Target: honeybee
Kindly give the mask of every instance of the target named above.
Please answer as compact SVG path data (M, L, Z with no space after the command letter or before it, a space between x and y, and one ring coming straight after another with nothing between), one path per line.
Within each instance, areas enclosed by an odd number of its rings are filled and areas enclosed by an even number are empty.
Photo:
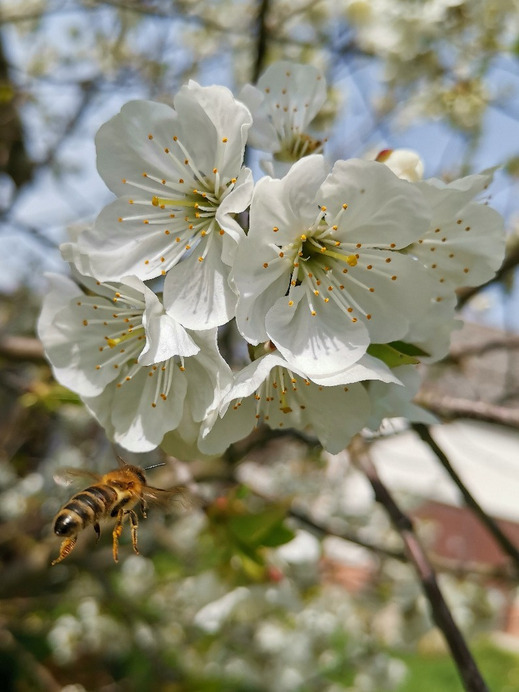
M143 518L147 517L148 502L166 506L177 496L183 495L186 489L181 485L170 489L160 489L148 485L145 473L149 469L165 465L161 463L145 468L128 464L118 456L119 467L103 475L83 470L69 469L55 479L62 482L65 477L69 483L72 476L80 476L90 478L94 483L73 496L58 512L54 521L54 533L64 539L61 544L59 556L50 564L54 565L65 559L73 550L77 541L78 534L89 525L93 526L99 540L101 532L99 522L104 519L115 518L116 522L112 532L113 540L113 560L118 563L118 542L122 533L124 520L129 517L133 550L138 554L137 541L138 518L134 508L139 503Z

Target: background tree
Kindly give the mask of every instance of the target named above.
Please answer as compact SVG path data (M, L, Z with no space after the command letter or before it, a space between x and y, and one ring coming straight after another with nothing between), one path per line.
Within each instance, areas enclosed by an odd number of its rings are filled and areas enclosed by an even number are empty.
M71 563L48 570L58 544L49 534L53 516L65 499L52 480L57 467L74 464L102 472L114 466L112 448L74 395L53 382L33 333L46 269L62 270L58 247L69 224L93 220L110 196L95 172L94 134L100 125L134 97L168 102L189 78L239 89L279 58L313 64L325 71L330 87L320 126L334 124L327 147L333 158L372 155L387 147L414 146L426 161L426 175L452 178L499 164L491 203L505 215L508 231L508 256L484 296L492 309L480 312L480 292L462 288L458 302L465 315L486 317L492 325L516 331L519 325L515 277L518 260L516 180L517 168L517 2L387 0L332 2L231 2L4 0L0 7L0 200L3 222L0 236L1 336L0 402L2 603L0 671L13 689L113 689L360 690L405 689L405 651L430 637L431 617L446 636L466 690L501 689L503 668L512 681L519 678L517 661L501 656L494 670L484 648L476 650L485 674L481 677L455 621L468 633L491 626L495 619L494 602L516 587L518 549L478 505L425 425L414 427L421 439L431 448L508 557L498 590L470 565L439 565L442 591L407 518L377 474L369 457L370 442L353 447L348 458L332 459L305 435L261 433L231 447L220 461L199 460L155 472L152 484L163 487L189 481L199 499L175 520L156 514L141 531L142 557L126 555L121 568L112 568L109 542L96 549L85 541ZM472 355L465 346L431 371L419 399L444 419L471 418L518 428L517 338L499 334L477 344ZM466 371L467 358L480 358L489 350L505 354L506 387L490 396L482 376L474 396L457 396L437 384ZM378 577L359 590L343 588L333 557L346 540L369 551L367 562ZM361 478L367 478L382 509L367 502L356 512L345 505ZM221 333L222 348L239 363L233 331ZM141 465L157 461L157 454L135 459ZM257 158L251 150L249 164L259 173ZM455 619L443 601L445 592Z

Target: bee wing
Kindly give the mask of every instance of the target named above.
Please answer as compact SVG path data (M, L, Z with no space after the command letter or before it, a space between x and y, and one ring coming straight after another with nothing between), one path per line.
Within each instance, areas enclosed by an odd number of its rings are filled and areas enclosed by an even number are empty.
M74 484L78 484L82 481L90 483L94 482L98 482L101 477L101 475L94 472L73 467L65 467L58 470L53 476L54 480L58 485L65 486L69 486Z
M193 499L191 494L187 487L179 485L169 489L161 489L150 486L145 486L143 493L143 498L151 504L158 505L165 509L179 507L185 508L193 505Z

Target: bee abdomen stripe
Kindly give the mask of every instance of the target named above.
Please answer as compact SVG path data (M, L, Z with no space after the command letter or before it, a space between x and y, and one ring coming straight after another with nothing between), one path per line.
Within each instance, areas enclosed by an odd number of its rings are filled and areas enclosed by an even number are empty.
M79 493L72 498L68 505L69 507L73 502L77 502L86 505L96 514L104 510L106 501L90 491L89 489L80 493Z
M96 485L88 488L82 492L88 493L94 496L104 503L105 506L115 501L118 497L117 492L108 486L104 485Z
M91 502L88 504L81 500L77 500L78 496L74 496L72 500L67 503L63 509L74 513L85 523L91 522L93 518L98 509L93 509Z

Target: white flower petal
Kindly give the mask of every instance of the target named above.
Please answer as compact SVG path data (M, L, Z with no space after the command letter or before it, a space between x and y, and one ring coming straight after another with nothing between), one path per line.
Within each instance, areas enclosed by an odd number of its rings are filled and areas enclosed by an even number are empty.
M343 242L361 243L365 246L371 244L378 248L391 249L403 248L419 238L429 226L430 213L417 186L400 179L383 164L358 159L336 162L331 173L321 187L319 201L327 206L330 217L338 213L344 203L348 206L337 222L338 226L337 238Z
M228 322L234 315L237 300L237 296L229 284L229 267L222 262L221 240L210 237L202 242L190 256L186 258L167 274L164 286L164 302L167 312L176 320L190 329L205 330Z
M368 386L368 391L372 404L372 411L366 427L377 431L384 418L402 417L414 422L432 423L437 422L436 418L426 410L412 403L412 399L416 395L421 383L421 377L415 366L408 365L395 368L396 373L404 386L389 384L378 381L371 381Z
M257 87L250 86L244 87L239 97L249 108L253 115L254 123L249 136L250 146L267 151L278 152L282 151L286 153L301 151L301 156L296 156L293 160L304 155L304 145L312 141L308 134L308 126L318 113L326 100L326 82L321 72L313 66L293 63L286 61L279 61L272 64L259 79Z
M224 262L230 266L233 262L237 244L245 237L245 233L233 216L242 211L248 207L251 201L254 185L251 169L246 168L242 168L232 191L224 197L222 199L217 209L215 216L216 221L219 227L225 231L225 238L231 237L232 243L229 243L229 247L233 249L232 254L223 254Z
M402 341L415 345L425 352L426 356L420 356L420 361L426 363L436 362L447 355L450 345L452 332L462 326L462 321L456 318L456 311L457 298L455 292L451 292L439 297L430 304L426 311L424 319L417 319L410 323L408 331Z
M216 166L225 177L231 177L237 173L242 164L245 145L249 129L252 123L252 117L246 106L235 99L231 91L225 87L216 85L207 87L202 87L192 80L180 89L174 100L174 105L187 130L191 133L190 141L193 159L198 163L201 170L207 170L205 164Z
M182 235L185 231L185 222L181 222L180 232L175 221L169 218L169 213L152 216L156 213L150 202L133 202L133 198L121 197L105 207L96 220L95 228L84 231L79 237L78 244L80 253L89 257L89 273L102 281L119 280L126 275L133 275L146 280L162 275L179 261L185 253L186 242Z
M184 327L167 314L161 314L156 316L145 325L147 337L146 345L138 359L139 365L151 365L155 363L170 359L177 355L187 357L192 356L198 353L200 349L190 336Z
M417 243L413 244L409 251L431 270L431 274L438 282L437 291L444 296L450 291L461 286L478 286L492 278L503 261L505 245L504 222L499 213L484 204L473 202L472 198L489 184L490 175L474 175L454 182L449 185L442 184L438 181L427 181L420 184L420 188L431 209L432 220L428 230Z
M350 314L364 321L372 342L385 343L402 338L414 321L421 320L429 308L432 297L437 295L436 285L420 263L408 256L397 252L386 252L370 249L361 252L357 265L349 270L340 296L345 305L355 306ZM320 311L325 313L327 305Z
M332 386L343 385L363 381L376 380L398 384L401 382L392 370L380 360L365 353L359 361L343 370L328 376L312 376L312 380L317 384L328 386Z
M329 387L316 385L286 363L277 353L264 356L250 364L237 375L234 385L223 399L221 417L204 429L198 446L206 453L222 452L227 445L242 438L262 421L274 429L294 428L316 435L327 450L335 454L345 447L349 441L367 422L370 411L370 400L363 385L355 383L347 386Z
M96 396L111 382L119 377L119 365L140 353L144 345L144 330L141 325L142 312L144 305L143 297L136 297L132 288L128 287L131 296L128 304L124 303L121 309L113 300L102 295L85 295L74 282L53 279L53 288L44 300L42 314L40 318L39 334L57 379L60 383L83 396ZM110 292L115 295L115 288Z
M290 168L290 174L279 180L268 178L261 179L256 185L251 205L249 237L254 238L260 236L265 243L271 242L277 245L290 242L304 231L306 226L313 224L320 211L316 195L328 172L324 157L317 155L304 157Z
M277 300L279 296L285 294L288 284L291 267L291 258L279 258L279 252L276 248L258 243L248 237L239 246L236 258L234 278L239 294L238 304L236 310L236 317L238 329L244 338L251 343L255 344L268 339L265 324L265 317L268 311Z
M190 384L186 397L186 407L193 421L197 423L205 420L213 409L219 406L221 400L231 386L233 376L230 368L219 352L217 341L217 329L198 332L191 332L192 336L201 351L197 356L186 361L186 371L188 371Z
M320 308L316 315L312 315L312 306L302 288L298 287L292 291L290 299L286 297L279 299L269 311L266 318L266 326L268 335L290 365L298 368L310 377L331 375L343 370L358 361L364 354L369 342L367 330L362 321L353 322L337 309Z
M105 429L109 437L128 450L135 452L143 452L152 450L160 444L166 432L176 427L181 419L187 387L187 377L171 362L170 368L172 394L163 399L157 390L157 375L152 368L140 368L131 379L120 387L109 387L97 398L84 398L85 404Z
M358 433L367 423L371 409L371 400L362 384L351 384L347 386L317 387L317 392L312 384L312 396L308 396L308 417L316 434L324 449L333 454L337 454L346 447L354 435Z

